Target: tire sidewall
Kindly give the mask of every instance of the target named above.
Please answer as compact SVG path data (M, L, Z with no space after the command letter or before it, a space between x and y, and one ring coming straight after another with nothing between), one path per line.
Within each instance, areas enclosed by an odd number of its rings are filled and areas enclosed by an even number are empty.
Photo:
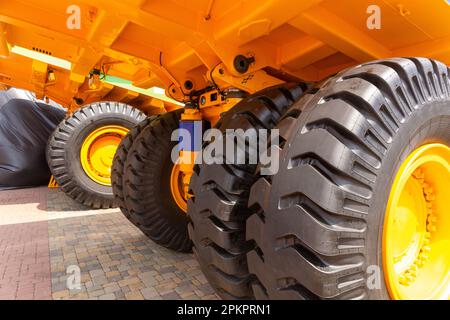
M398 171L405 160L414 150L424 145L434 143L442 143L450 147L450 101L439 101L426 104L419 107L400 128L386 154L382 163L374 190L374 197L372 201L372 205L368 215L367 246L367 267L373 265L377 266L381 272L381 288L378 290L368 290L369 294L369 299L390 299L385 282L385 275L383 269L382 252L384 222L387 205L391 190Z

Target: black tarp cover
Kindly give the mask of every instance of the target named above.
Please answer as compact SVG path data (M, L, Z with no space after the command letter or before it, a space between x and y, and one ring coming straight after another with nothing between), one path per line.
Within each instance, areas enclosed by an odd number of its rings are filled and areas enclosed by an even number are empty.
M47 184L51 175L46 161L45 154L46 145L49 137L56 127L65 118L65 111L61 108L52 106L39 102L30 100L13 98L0 106L0 189L7 189L43 185Z

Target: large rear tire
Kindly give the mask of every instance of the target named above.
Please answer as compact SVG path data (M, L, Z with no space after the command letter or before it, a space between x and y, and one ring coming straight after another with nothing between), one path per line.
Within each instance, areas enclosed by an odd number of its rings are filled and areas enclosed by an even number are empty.
M126 208L123 188L127 187L124 183L124 179L123 179L126 160L130 150L134 142L143 129L150 124L150 123L156 116L147 118L141 122L131 130L128 133L122 140L118 147L113 161L112 170L112 174L111 179L113 192L117 205L125 216L128 218L129 214L128 209Z
M172 132L179 127L179 122L183 109L179 109L159 116L143 129L134 142L129 151L125 165L124 178L124 193L125 205L129 214L128 218L134 224L146 235L155 242L169 249L182 252L190 252L192 245L188 235L187 228L188 220L187 215L177 203L171 189L171 176L175 167L170 154L178 141L171 141Z
M259 208L247 221L247 239L256 241L257 246L248 254L249 270L262 285L254 288L257 299L419 299L448 298L450 263L449 233L450 137L450 94L449 71L444 64L428 59L414 58L375 61L347 70L328 80L313 97L295 106L303 111L296 120L288 124L281 122L280 126L288 125L290 134L282 152L279 172L270 179L260 178L252 188L249 204ZM407 188L401 187L397 182L403 179L411 185ZM420 170L405 176L416 165ZM389 229L390 222L397 226ZM400 204L391 210L394 203Z
M188 211L190 219L189 232L194 245L193 249L203 271L210 283L221 297L227 299L248 299L253 297L251 286L253 280L248 271L246 257L247 252L253 248L253 243L245 240L245 222L251 211L247 207L250 186L259 177L256 164L249 164L249 153L246 154L244 164L226 164L227 154L223 153L224 164L201 164L195 167L194 172L190 185L192 196L188 202ZM216 126L223 134L223 141L227 141L227 129L257 130L262 129L270 130L285 113L292 103L298 99L303 92L302 87L296 84L289 84L266 89L245 98L224 115ZM242 145L236 147L242 149ZM223 150L229 150L224 146ZM205 145L204 150L209 146Z
M101 102L88 105L76 111L68 118L61 122L50 138L47 147L47 162L56 181L62 190L73 199L87 206L94 208L108 208L116 206L111 185L111 168L114 155L118 145L127 132L145 118L144 114L138 110L125 104L116 102Z

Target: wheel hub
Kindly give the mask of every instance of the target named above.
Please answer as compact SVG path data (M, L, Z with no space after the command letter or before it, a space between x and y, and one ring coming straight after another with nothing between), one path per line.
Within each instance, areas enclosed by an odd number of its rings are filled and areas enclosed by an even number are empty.
M180 168L180 164L176 163L173 167L171 174L170 182L171 192L175 202L186 214L187 212L187 204L188 196L187 187L185 181L184 174Z
M430 144L422 147L413 152L402 165L397 175L392 189L387 208L383 233L383 265L387 287L392 299L448 299L450 291L450 164L450 148L441 144Z
M83 142L80 153L80 160L84 171L94 182L111 187L111 169L116 150L122 139L127 134L128 129L122 126L108 125L99 128L93 131Z

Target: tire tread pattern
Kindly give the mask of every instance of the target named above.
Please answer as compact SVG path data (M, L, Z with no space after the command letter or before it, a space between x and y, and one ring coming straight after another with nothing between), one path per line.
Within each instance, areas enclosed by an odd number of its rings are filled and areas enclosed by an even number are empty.
M303 112L297 120L289 124L293 128L287 131L288 148L280 154L287 159L274 177L262 177L251 187L249 205L255 207L254 212L247 221L247 240L256 242L255 248L247 254L250 273L258 280L253 288L257 299L362 299L368 297L366 278L367 215L372 204L373 192L385 155L404 122L416 111L432 101L449 101L450 93L449 70L443 63L423 58L394 58L385 60L369 62L344 71L326 81L311 99L304 99L301 104ZM278 126L286 125L282 120Z
M251 248L253 244L245 240L245 221L249 214L247 206L250 186L258 178L257 165L243 165L227 164L224 160L224 164L205 164L197 165L190 186L193 197L188 201L189 225L189 232L194 245L194 252L206 277L221 297L227 299L249 299L253 298L251 287L252 278L247 269L246 254ZM266 89L246 98L240 102L224 115L216 126L222 133L225 138L225 129L270 129L274 127L281 117L289 108L303 93L303 87L298 84L288 84Z

